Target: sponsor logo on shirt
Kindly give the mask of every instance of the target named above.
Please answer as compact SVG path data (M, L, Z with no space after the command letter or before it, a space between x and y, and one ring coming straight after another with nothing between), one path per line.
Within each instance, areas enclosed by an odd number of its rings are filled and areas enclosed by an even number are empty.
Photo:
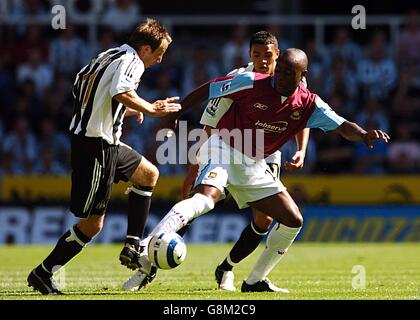
M259 129L263 129L265 132L276 133L280 133L286 130L288 125L288 122L282 121L270 122L272 123L260 122L258 119L257 121L254 125Z
M267 110L268 108L269 107L265 105L260 103L256 103L255 102L254 107L262 110Z

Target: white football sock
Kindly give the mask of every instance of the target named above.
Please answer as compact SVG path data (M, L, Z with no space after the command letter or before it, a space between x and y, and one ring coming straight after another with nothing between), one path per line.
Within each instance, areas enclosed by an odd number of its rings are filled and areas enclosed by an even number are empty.
M256 263L252 271L246 280L247 284L253 284L266 278L268 275L281 259L287 251L291 245L298 234L301 228L293 228L277 223L272 229L269 234L267 240L265 249Z
M189 221L206 213L210 211L214 208L214 203L212 199L200 193L196 193L193 197L179 202L173 206L169 212L158 224L152 231L148 237L141 241L140 245L145 246L147 245L152 235L162 232L176 232L186 225Z

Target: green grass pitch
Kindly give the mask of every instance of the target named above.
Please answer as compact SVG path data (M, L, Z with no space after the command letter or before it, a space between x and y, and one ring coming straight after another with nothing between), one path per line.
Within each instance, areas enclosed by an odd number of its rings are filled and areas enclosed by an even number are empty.
M183 264L174 270L159 270L155 281L143 290L136 292L125 292L121 290L122 283L132 275L133 271L127 269L119 264L118 257L122 245L90 245L65 267L65 296L51 297L44 297L27 287L26 278L31 269L39 263L51 250L52 246L0 246L0 300L7 299L101 299L178 300L196 300L262 299L266 300L293 299L303 300L310 299L420 299L420 243L296 243L270 275L270 279L279 286L290 289L290 294L272 293L259 293L223 292L218 290L214 278L214 269L232 246L223 244L195 245L188 245L187 257ZM252 267L262 249L262 245L258 250L235 268L235 282L238 289ZM360 279L361 273L352 273L353 266L363 266L365 271L365 288L354 289L351 282L361 285Z

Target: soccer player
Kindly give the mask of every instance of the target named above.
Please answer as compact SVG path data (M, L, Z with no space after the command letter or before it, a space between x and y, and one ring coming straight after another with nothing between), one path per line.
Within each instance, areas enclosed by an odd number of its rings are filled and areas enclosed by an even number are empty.
M249 225L243 230L240 237L227 256L217 267L215 271L215 275L216 281L220 289L230 291L235 291L233 267L239 263L253 252L267 233L273 219L269 216L253 208L253 219ZM250 56L252 63L249 63L247 67L236 70L227 75L230 76L249 71L252 71L260 73L274 75L275 66L280 53L276 37L267 31L260 31L253 35L250 42ZM305 128L296 135L297 150L290 163L285 161L285 168L288 170L294 170L302 167L304 162L309 136L310 128ZM209 103L201 119L201 123L212 128L216 128L218 122L228 108L230 103L229 99L221 98L217 103L216 109L213 103ZM274 175L280 178L281 154L279 149L264 159ZM187 190L191 188L198 175L198 165L192 165L184 182L183 190L184 198ZM302 83L306 88L306 78L302 77Z
M266 247L251 273L242 283L241 292L289 292L276 286L266 277L285 254L298 234L303 224L303 218L298 207L281 182L268 168L264 158L277 150L292 137L305 127L316 128L337 133L351 141L361 141L371 148L376 140L383 140L387 143L390 138L387 133L377 130L366 131L357 125L339 116L317 95L311 92L300 83L307 73L308 59L301 49L291 48L282 53L277 62L274 77L252 72L246 72L233 77L218 78L201 86L186 97L182 102L184 110L207 99L216 99L223 97L231 98L231 105L217 124L210 137L198 150L199 176L195 183L194 194L191 198L178 202L152 231L151 235L163 232L175 232L181 229L187 222L212 210L226 188L230 192L240 208L252 207L272 217L276 222L268 236ZM252 144L250 148L234 141L230 133L236 130L245 135L249 130L257 136L244 141ZM151 264L146 251L140 255L141 271L146 274L150 274ZM147 245L150 236L142 241L141 245ZM264 140L257 142L262 131Z
M134 184L129 190L128 227L126 243L120 255L121 263L131 268L137 267L139 243L149 211L152 192L158 178L159 173L156 167L134 150L120 141L122 122L124 115L137 115L140 123L143 118L143 113L150 116L161 117L180 110L180 105L176 103L179 97L172 97L150 103L139 97L136 92L141 77L145 69L160 62L172 40L165 27L154 19L146 19L132 34L127 44L102 52L78 73L73 87L74 105L74 113L69 129L71 136L71 152L72 178L70 211L81 220L59 239L55 247L48 257L30 273L27 280L29 285L43 294L63 294L58 289L52 277L53 272L68 262L76 255L101 231L113 183L121 180L130 181Z
M244 229L240 237L226 258L217 267L215 273L216 280L220 289L230 291L235 291L233 267L253 252L258 246L263 237L267 234L272 218L257 210L253 210L253 219L249 225ZM230 76L249 71L253 71L270 75L274 75L276 61L279 56L280 52L277 39L274 35L266 31L259 31L252 35L249 45L249 54L251 61L246 67L233 70L227 75ZM200 122L205 125L204 130L208 128L215 128L218 122L230 105L229 99L222 98L218 100L216 109L211 101L204 112ZM310 129L306 128L296 135L297 150L293 158L293 162L284 164L288 170L294 170L303 166ZM183 199L188 198L193 185L198 173L198 165L189 165L188 172L183 185ZM124 284L123 289L128 290L137 290L142 288L148 282L144 280L144 276L141 272L134 275ZM281 152L277 150L271 155L265 159L273 174L279 177L280 171ZM190 221L185 227L178 231L179 235L183 235L191 223ZM302 83L306 86L305 77ZM148 279L154 280L154 275ZM157 270L153 269L153 273Z
M269 216L253 208L253 218L251 222L242 232L240 237L227 256L217 267L215 271L215 276L219 289L230 291L235 291L233 267L237 265L254 251L267 233L273 219ZM252 71L265 74L274 75L275 66L280 53L276 37L272 34L266 31L260 31L251 36L249 54L252 62L247 65L246 67L234 70L227 75L233 76L243 72ZM230 103L229 99L222 98L217 100L217 108L212 101L208 104L201 119L201 124L205 125L204 130L208 127L216 128L218 122L229 107ZM309 135L310 128L305 128L296 135L297 150L291 162L285 162L285 166L287 170L293 170L303 167ZM190 165L183 187L183 199L187 198L191 190L198 175L198 165ZM281 154L278 150L268 156L265 160L270 169L275 176L280 177ZM306 78L302 77L302 83L306 88ZM208 129L206 135L208 136Z

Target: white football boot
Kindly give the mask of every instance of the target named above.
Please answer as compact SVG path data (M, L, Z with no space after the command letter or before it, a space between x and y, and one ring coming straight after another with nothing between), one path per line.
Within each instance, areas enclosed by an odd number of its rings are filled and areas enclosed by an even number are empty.
M234 285L234 275L233 271L228 271L222 270L219 265L216 269L215 273L215 277L218 284L219 289L227 291L232 291L230 292L236 291L236 287Z

